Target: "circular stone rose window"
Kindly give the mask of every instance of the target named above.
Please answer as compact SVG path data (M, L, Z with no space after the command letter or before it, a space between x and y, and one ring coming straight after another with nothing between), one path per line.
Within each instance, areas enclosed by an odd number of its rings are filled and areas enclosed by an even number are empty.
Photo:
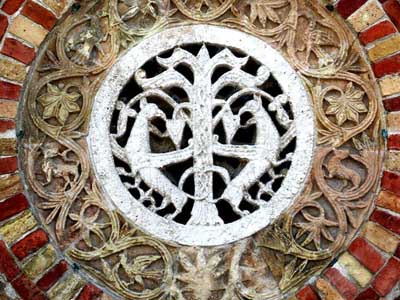
M263 228L289 206L302 190L310 168L314 143L314 125L311 105L306 92L295 72L280 54L263 41L239 31L210 25L194 25L170 29L152 36L133 48L115 64L96 95L90 124L89 141L91 154L99 182L108 196L125 215L145 230L163 239L191 245L214 245L228 243L248 236Z
M26 192L60 256L79 266L78 274L103 287L114 299L240 300L273 300L290 299L304 284L317 276L342 252L361 228L373 209L381 168L382 150L380 101L369 65L349 28L316 1L278 0L196 0L152 1L108 0L83 2L62 20L43 45L27 81L19 119L21 172Z

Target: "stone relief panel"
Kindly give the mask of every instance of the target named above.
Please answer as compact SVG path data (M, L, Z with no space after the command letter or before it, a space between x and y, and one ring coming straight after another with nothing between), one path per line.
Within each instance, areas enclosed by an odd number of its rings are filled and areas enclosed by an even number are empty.
M23 174L30 199L65 255L82 265L82 272L108 288L111 294L128 299L286 299L301 284L324 269L347 244L366 218L372 207L381 170L381 115L378 96L367 64L355 39L345 26L315 1L295 0L229 1L157 1L89 1L62 21L45 44L30 75L22 106L20 128L26 132L19 145Z

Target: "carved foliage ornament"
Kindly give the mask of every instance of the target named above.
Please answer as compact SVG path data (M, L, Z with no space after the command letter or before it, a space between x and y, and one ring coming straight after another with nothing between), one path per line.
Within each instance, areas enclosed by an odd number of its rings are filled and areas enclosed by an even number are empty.
M230 299L284 299L309 278L320 272L351 239L371 209L381 168L380 108L369 68L355 39L342 23L316 1L296 0L172 0L109 0L105 1L86 1L79 10L68 15L43 46L25 92L19 127L25 132L20 151L28 194L60 248L69 258L79 263L87 274L110 289L115 294L127 299Z

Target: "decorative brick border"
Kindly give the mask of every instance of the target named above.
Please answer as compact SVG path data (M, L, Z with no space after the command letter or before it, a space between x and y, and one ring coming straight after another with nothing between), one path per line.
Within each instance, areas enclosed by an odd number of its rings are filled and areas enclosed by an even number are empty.
M17 168L16 144L15 119L22 86L30 65L39 46L70 4L68 0L0 0L0 239L0 272L12 286L22 299L57 299L64 300L75 299L82 300L109 299L99 288L81 278L76 271L77 267L69 265L56 251L52 246L48 235L38 222L30 210L29 204L23 194ZM344 254L318 278L312 279L292 300L316 300L320 299L333 300L389 300L400 299L399 291L400 273L400 0L337 0L328 2L327 9L342 16L355 31L369 58L383 97L383 104L386 110L387 128L383 133L389 142L385 160L385 169L382 179L382 190L377 198L375 210L357 238L352 243Z

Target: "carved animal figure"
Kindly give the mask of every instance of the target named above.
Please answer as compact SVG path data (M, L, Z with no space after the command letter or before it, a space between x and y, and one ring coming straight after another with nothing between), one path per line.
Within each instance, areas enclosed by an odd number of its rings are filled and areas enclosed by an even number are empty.
M343 165L342 161L350 156L349 151L345 150L338 150L334 149L333 151L334 155L332 157L325 166L328 172L327 178L337 178L343 180L342 190L347 187L348 183L351 182L353 186L351 190L357 189L361 183L361 178L359 174L355 171Z
M177 188L158 168L174 162L179 156L178 151L173 155L158 153L152 154L150 144L150 134L153 130L150 123L154 119L159 117L165 120L166 116L155 104L142 102L141 107L141 111L137 114L136 119L125 148L126 155L128 158L133 173L139 172L140 175L144 182L164 197L162 205L156 209L161 210L171 203L173 203L176 209L174 213L168 216L172 220L182 209L187 199L186 194Z
M253 147L256 148L251 157L248 164L244 168L228 185L221 198L228 200L236 212L242 214L239 208L239 206L243 198L244 191L251 187L265 172L267 170L271 169L274 162L276 162L279 149L280 136L268 113L259 102L252 100L247 102L239 111L239 116L249 111L254 117L248 121L248 124L253 123L257 126L256 142ZM231 151L228 150L230 156L236 157L242 159L246 157L246 155L240 151L235 151L236 145L227 146L232 148Z
M73 183L78 181L79 177L79 167L78 169L79 161L75 164L69 164L57 162L50 158L44 160L42 165L42 169L46 176L46 181L44 185L49 185L54 178L63 178L66 183L63 188L64 190ZM71 176L74 177L71 182Z

